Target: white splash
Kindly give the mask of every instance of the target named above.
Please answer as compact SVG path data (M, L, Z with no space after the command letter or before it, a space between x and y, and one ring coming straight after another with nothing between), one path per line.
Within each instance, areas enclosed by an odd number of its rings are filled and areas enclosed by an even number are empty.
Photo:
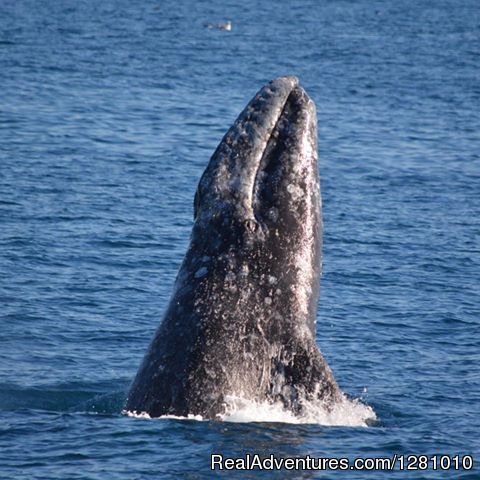
M292 412L285 409L281 403L272 404L265 402L260 403L238 397L231 397L227 399L227 412L221 416L222 420L228 422L274 422L298 424L317 424L331 426L367 427L371 422L376 421L376 415L371 407L362 403L358 400L351 400L344 396L341 401L333 406L328 408L321 402L310 402L304 405L304 413L300 416L296 416Z
M328 408L321 402L311 402L304 405L305 412L300 416L295 416L292 412L285 409L282 404L278 403L257 402L239 397L229 396L226 400L226 412L218 417L220 421L235 423L264 423L268 422L277 423L302 424L316 424L330 426L366 427L377 419L376 415L372 408L357 399L349 399L344 396L341 401L332 407ZM168 419L201 421L205 419L200 415L194 415L190 414L185 417L172 415L164 415L158 419ZM130 417L145 419L151 419L150 414L143 412L132 412L123 410L122 413Z
M165 419L186 420L202 421L205 419L200 415L189 414L186 416L167 415L159 417L159 419ZM122 414L132 418L145 419L156 420L157 418L153 418L146 412L140 412L134 411L122 410Z

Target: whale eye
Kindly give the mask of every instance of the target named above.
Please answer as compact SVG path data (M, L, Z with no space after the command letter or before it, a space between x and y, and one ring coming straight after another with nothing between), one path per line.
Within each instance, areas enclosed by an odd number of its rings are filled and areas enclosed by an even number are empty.
M258 227L258 225L256 221L252 219L247 219L244 223L246 230L252 233L254 233L257 231Z

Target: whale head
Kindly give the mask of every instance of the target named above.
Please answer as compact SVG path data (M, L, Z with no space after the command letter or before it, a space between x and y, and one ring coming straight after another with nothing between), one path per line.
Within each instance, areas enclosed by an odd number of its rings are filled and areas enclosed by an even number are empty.
M271 267L269 273L270 280L282 294L288 296L288 302L295 300L297 315L304 316L309 328L313 333L318 292L321 261L321 203L317 161L317 126L315 105L293 76L278 78L265 85L248 104L219 144L200 180L195 197L194 206L195 223L192 237L193 245L207 256L221 257L229 252L241 253L251 269L252 264L268 262Z

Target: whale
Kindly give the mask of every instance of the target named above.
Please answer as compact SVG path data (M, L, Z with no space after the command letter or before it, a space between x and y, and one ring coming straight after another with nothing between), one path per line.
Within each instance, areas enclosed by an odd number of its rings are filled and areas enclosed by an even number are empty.
M126 412L145 413L153 417L199 415L206 419L218 419L227 412L233 399L280 405L295 415L301 415L310 402L319 402L328 408L341 400L342 394L331 370L316 343L316 321L322 258L322 220L317 148L317 120L315 104L293 75L275 79L264 85L247 105L220 142L201 177L194 198L194 217L190 243L176 278L169 304L127 394L125 408Z

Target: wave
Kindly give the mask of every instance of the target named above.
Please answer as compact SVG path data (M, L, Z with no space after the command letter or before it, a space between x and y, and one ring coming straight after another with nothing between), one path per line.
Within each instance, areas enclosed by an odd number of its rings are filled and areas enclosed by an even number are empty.
M26 387L10 384L0 384L0 411L37 410L55 412L70 412L92 413L110 415L116 415L120 414L125 396L125 389L118 389L118 385L108 382L88 384L73 383L53 385L31 386Z

